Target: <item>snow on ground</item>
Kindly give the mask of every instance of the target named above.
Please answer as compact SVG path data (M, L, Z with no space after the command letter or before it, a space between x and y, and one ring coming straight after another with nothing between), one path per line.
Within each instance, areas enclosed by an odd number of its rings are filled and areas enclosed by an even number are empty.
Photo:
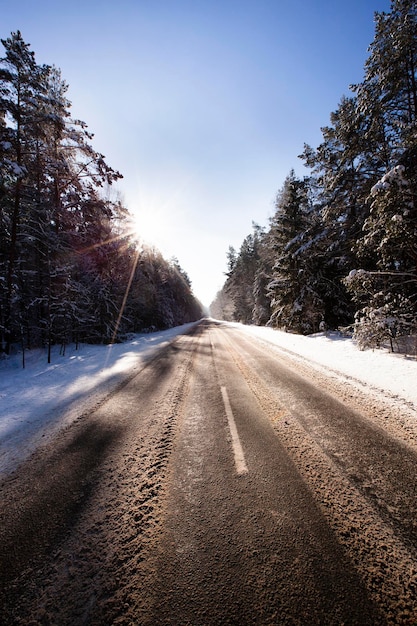
M34 450L39 443L80 416L81 412L92 408L107 395L133 370L139 371L154 353L195 324L187 324L170 330L136 335L128 342L109 346L81 344L77 351L74 345L66 347L65 356L61 356L59 345L54 348L50 365L45 350L27 351L25 369L22 368L22 358L19 354L0 360L0 476L11 471Z
M170 330L136 336L126 343L109 346L81 345L77 351L74 346L67 347L65 356L60 356L58 346L52 356L52 363L47 365L45 351L36 350L26 353L26 367L22 370L20 354L0 360L0 474L9 472L39 444L58 430L80 416L80 410L85 411L91 409L119 383L131 371L138 371L156 351L190 328L194 324L189 324ZM345 378L374 390L379 390L394 401L403 401L412 409L417 410L417 362L415 356L393 355L381 350L369 351L359 351L352 340L336 334L322 334L306 337L262 327L249 327L238 324L230 324L264 343L265 349L281 349L297 358L313 362L334 376Z
M336 376L383 394L386 398L390 398L394 401L402 401L417 412L417 363L416 354L417 344L412 355L396 354L380 349L360 351L352 339L344 336L338 332L324 333L307 336L303 336L263 327L251 326L243 326L239 324L232 325L253 336L277 347L297 358L310 361Z

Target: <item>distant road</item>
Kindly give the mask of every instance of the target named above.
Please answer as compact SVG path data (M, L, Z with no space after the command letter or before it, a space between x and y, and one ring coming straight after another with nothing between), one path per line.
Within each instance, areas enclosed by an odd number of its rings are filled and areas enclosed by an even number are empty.
M120 624L194 626L257 624L348 625L415 624L417 620L417 450L398 433L385 429L379 407L353 405L345 391L335 389L335 384L285 357L264 350L264 346L236 328L205 320L163 350L137 374L131 376L106 399L47 444L0 485L0 571L2 624Z

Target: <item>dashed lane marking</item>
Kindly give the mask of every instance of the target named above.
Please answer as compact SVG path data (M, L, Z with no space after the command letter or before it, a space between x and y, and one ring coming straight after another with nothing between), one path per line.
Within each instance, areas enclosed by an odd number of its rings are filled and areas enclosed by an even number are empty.
M231 407L226 387L221 386L221 390L230 432L231 435L236 469L238 476L249 472L246 463L243 451L239 437L235 421Z

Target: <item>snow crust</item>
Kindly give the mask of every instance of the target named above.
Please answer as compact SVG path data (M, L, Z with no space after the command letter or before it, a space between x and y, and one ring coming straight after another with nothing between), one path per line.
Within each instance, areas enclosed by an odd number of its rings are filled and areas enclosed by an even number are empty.
M126 343L109 346L81 345L77 351L74 346L67 347L65 356L60 356L58 346L52 356L52 363L47 365L45 352L40 350L29 351L26 355L26 367L22 370L20 354L0 360L0 474L10 472L41 443L94 407L116 387L128 375L141 369L150 358L162 347L191 328L194 324L187 324L170 330L135 336ZM360 351L352 340L335 333L323 333L305 337L263 327L247 326L231 323L230 325L262 342L266 350L284 350L295 358L313 363L334 376L346 379L380 394L398 405L402 403L417 413L417 362L415 356L394 355L381 350Z

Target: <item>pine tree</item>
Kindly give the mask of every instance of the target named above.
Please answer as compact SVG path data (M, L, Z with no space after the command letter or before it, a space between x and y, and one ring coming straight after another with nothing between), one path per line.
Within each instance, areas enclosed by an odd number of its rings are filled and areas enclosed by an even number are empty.
M321 271L327 286L323 294L326 310L326 318L330 326L347 325L353 320L353 307L349 296L343 283L343 279L352 268L357 266L357 252L354 245L361 233L362 227L369 213L369 205L367 200L376 172L381 172L381 162L376 163L373 154L375 139L372 144L370 133L371 122L359 106L357 97L343 97L337 109L330 116L331 125L322 129L323 141L315 151L306 145L302 158L311 170L315 188L315 205L320 214L321 237L317 232L316 237L320 240L319 253L322 260Z
M393 0L390 13L377 13L375 36L365 68L364 82L357 88L360 106L374 122L373 127L379 130L373 137L379 139L379 153L385 155L384 166L375 171L369 202L370 212L363 226L363 233L354 246L358 256L360 270L352 270L347 278L346 283L359 307L356 317L355 334L361 346L375 345L415 331L417 315L417 218L416 212L417 158L416 130L417 126L417 6L408 0ZM377 155L377 141L373 144Z
M245 324L251 324L254 320L254 308L255 304L254 287L255 277L258 271L260 264L260 250L261 246L262 230L255 222L253 225L253 233L249 234L243 241L238 253L237 254L233 248L229 248L228 260L229 262L229 268L228 277L225 286L225 290L233 303L233 319L241 322Z
M388 340L393 348L393 341L397 336L412 334L417 328L417 216L415 191L417 182L416 178L411 181L406 178L404 165L400 164L388 172L374 186L371 191L372 202L370 215L364 226L364 234L357 246L364 262L365 269L351 271L346 282L360 308L356 315L355 335L360 345L364 347L379 345Z
M257 325L266 325L270 319L271 315L271 302L268 296L268 286L271 279L274 262L274 258L273 239L270 231L261 231L258 249L259 260L257 269L254 277L253 290L254 303L253 310L253 323Z
M307 180L301 180L296 177L294 171L291 171L276 199L276 212L271 223L271 234L275 256L275 260L271 280L268 285L268 295L271 300L271 316L269 324L275 327L280 327L306 334L318 331L324 318L324 305L317 286L316 261L311 255L311 240L310 235L314 219L313 209L309 200L308 185Z
M107 165L102 155L93 149L90 142L92 138L84 123L70 118L70 104L66 97L67 86L56 68L36 65L34 54L18 32L2 42L7 52L0 65L0 107L1 115L0 166L2 197L2 222L4 226L4 247L1 254L0 266L5 279L0 292L0 306L4 348L8 351L11 343L25 329L26 345L46 343L50 349L52 343L59 340L66 341L74 317L81 320L83 303L78 300L81 293L85 296L85 289L79 289L77 264L81 250L103 243L102 225L113 217L113 205L99 198L98 189L117 180L121 176ZM105 238L112 239L111 228L106 230Z
M5 57L0 60L0 109L3 119L0 142L3 151L1 165L3 194L2 199L2 211L6 225L2 258L5 280L1 294L3 319L2 326L2 342L4 350L9 353L13 333L20 334L21 324L18 318L20 313L24 308L19 287L25 284L22 275L30 265L31 258L25 252L29 250L24 244L28 242L24 232L30 218L30 213L36 201L32 175L36 158L36 145L42 123L42 98L45 93L45 76L48 71L48 66L37 66L33 53L18 31L2 42L5 49Z
M211 316L219 320L234 321L233 313L234 307L232 299L223 286L216 294L214 299L209 308Z
M414 0L392 0L390 13L376 13L376 23L374 39L370 47L370 54L366 62L363 88L374 93L374 101L381 105L384 119L385 133L388 138L391 151L390 157L391 161L398 160L404 146L409 147L415 145L415 135L417 116L417 82L416 78L417 64L416 32L417 28L417 7Z

